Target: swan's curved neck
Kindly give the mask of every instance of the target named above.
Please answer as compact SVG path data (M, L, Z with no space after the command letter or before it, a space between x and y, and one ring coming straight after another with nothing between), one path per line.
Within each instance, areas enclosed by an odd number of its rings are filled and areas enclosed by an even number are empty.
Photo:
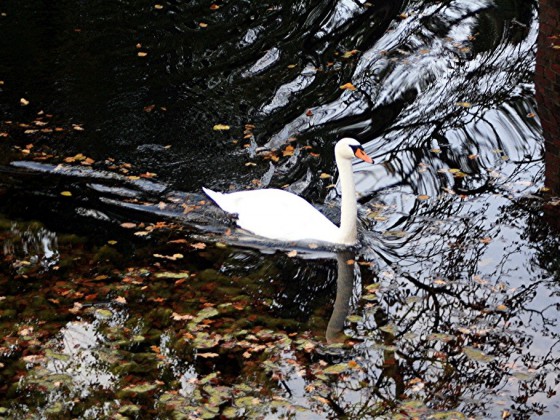
M338 243L353 244L357 241L357 206L355 186L353 178L352 162L350 160L336 157L336 160L339 172L339 179L341 186L341 216Z

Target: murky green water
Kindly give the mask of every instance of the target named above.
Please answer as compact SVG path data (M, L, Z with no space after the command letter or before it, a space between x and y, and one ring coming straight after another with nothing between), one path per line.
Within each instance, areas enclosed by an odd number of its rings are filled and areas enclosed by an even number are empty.
M538 26L536 1L340 2L58 2L52 5L21 1L1 4L0 71L0 232L3 249L0 266L0 415L10 418L238 418L556 418L559 365L559 235L549 228L543 206L543 142L534 99L533 74ZM202 185L221 190L274 186L286 188L330 210L339 202L332 146L342 136L357 137L378 164L354 166L360 198L361 247L347 252L270 244L237 231L233 222L200 195Z

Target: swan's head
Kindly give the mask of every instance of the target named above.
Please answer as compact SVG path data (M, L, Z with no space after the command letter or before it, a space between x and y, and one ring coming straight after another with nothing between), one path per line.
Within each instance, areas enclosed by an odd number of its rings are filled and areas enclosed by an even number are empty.
M335 150L335 155L337 159L346 159L351 160L356 157L366 162L370 163L374 163L371 157L367 155L367 154L362 146L357 140L350 138L343 138L336 143Z

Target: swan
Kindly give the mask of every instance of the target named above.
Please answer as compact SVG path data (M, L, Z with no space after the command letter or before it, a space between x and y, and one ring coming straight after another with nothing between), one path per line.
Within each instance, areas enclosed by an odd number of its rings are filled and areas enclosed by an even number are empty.
M356 157L368 163L374 163L357 140L350 138L343 138L336 143L335 150L335 158L339 174L339 179L341 186L341 214L340 227L336 226L306 200L301 197L287 191L276 189L264 189L225 193L216 192L203 187L204 193L226 212L238 215L236 222L238 226L259 236L279 241L317 241L347 246L354 245L357 240L357 205L355 187L352 168L352 159Z

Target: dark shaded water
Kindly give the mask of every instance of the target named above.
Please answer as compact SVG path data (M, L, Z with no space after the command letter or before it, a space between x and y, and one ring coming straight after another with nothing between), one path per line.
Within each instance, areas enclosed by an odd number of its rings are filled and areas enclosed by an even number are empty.
M10 417L151 418L235 417L358 418L554 418L558 407L559 331L558 235L547 228L542 209L543 141L534 101L533 72L538 26L536 1L455 1L431 2L127 2L11 2L1 5L0 36L0 163L1 231L4 251L0 274L0 396L0 414ZM379 164L355 167L361 206L362 246L350 254L272 246L235 230L233 223L199 196L203 185L223 190L272 186L286 188L326 207L338 201L332 145L342 136L356 136ZM356 90L340 89L349 82Z

